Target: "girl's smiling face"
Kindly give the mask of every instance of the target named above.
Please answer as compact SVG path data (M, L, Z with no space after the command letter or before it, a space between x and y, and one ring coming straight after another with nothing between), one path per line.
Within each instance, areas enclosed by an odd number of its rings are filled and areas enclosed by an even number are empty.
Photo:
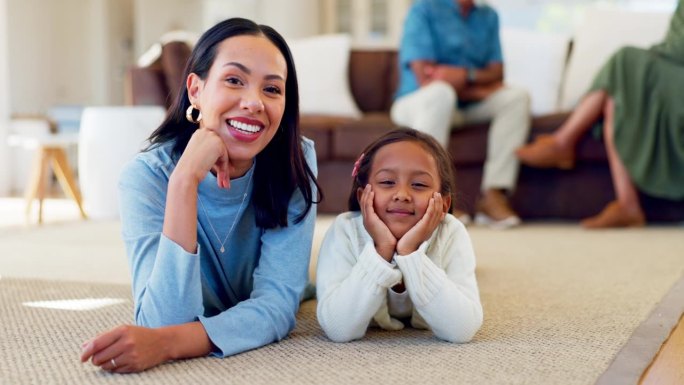
M287 76L287 65L284 57L273 43L263 36L241 35L226 39L216 46L216 56L205 80L194 74L190 74L187 81L189 100L203 113L200 125L217 133L222 139L228 150L230 160L237 176L243 175L251 166L253 158L267 146L278 130L285 108L285 87Z
M373 158L368 180L374 193L374 209L379 218L385 223L395 238L399 239L423 217L434 192L440 192L441 182L435 158L418 142L405 140L386 145L379 149ZM362 190L358 191L359 198Z

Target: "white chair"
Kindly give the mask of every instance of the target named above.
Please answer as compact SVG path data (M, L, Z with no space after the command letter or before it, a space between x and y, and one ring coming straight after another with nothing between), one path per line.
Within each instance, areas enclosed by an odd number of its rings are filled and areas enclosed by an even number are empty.
M118 194L118 182L119 176L125 164L137 154L146 144L147 139L153 130L157 128L165 117L165 110L158 106L120 106L116 107L89 107L83 110L79 136L79 151L78 160L80 189L83 199L84 208L90 219L117 219L119 215Z

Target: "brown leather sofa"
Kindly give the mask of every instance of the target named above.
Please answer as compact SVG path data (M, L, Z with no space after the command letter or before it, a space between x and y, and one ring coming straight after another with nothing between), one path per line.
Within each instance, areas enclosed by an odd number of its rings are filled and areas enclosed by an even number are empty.
M351 183L350 175L354 162L365 146L380 135L396 127L389 118L389 111L397 84L398 74L396 50L352 50L349 71L351 91L363 115L360 119L325 116L301 115L300 122L303 134L316 142L320 185L326 197L318 208L319 213L338 213L346 210ZM512 205L523 219L579 219L598 213L614 196L606 155L602 142L587 134L578 145L576 167L571 170L544 170L521 167L517 188L512 195ZM486 151L488 124L477 124L452 131L448 149L453 159L457 189L455 206L472 214L479 191ZM129 72L128 100L132 104L170 104L169 92L179 85L183 64L189 53L186 48L178 47L172 43L164 46L161 59L151 66L144 68L132 68ZM642 203L649 221L675 221L684 219L684 203L658 199L642 195ZM530 137L554 131L568 115L566 114L533 117Z

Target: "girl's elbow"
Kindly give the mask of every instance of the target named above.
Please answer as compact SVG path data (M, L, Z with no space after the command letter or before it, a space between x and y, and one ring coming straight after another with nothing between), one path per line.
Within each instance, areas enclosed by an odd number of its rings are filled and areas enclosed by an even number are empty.
M436 336L441 339L449 342L461 344L470 342L481 327L483 322L482 313L480 312L475 318L465 322L461 322L446 330L442 330L441 332L435 331Z
M338 343L343 343L350 342L357 339L360 339L364 335L359 336L355 336L347 331L336 329L338 330L322 328L326 335L331 341Z
M473 338L476 333L480 328L477 328L473 330L454 330L450 332L439 335L436 334L437 337L445 341L453 343L461 344L470 342Z
M354 340L354 338L347 338L349 337L343 338L339 338L331 337L329 334L329 338L332 342L339 343L346 343L350 342Z
M363 337L363 333L359 335L349 328L339 325L330 325L329 321L327 323L325 318L318 316L319 324L326 335L330 340L334 342L339 343L349 342Z

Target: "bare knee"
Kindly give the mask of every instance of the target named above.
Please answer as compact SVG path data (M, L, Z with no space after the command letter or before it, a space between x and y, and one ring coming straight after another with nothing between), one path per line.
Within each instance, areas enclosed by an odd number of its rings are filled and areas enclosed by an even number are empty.
M603 104L603 110L604 122L603 126L604 136L604 140L608 143L612 143L613 137L613 125L614 103L614 99L610 96L606 94L606 97Z
M612 116L614 109L614 99L606 94L606 97L603 104L603 111L605 116Z

